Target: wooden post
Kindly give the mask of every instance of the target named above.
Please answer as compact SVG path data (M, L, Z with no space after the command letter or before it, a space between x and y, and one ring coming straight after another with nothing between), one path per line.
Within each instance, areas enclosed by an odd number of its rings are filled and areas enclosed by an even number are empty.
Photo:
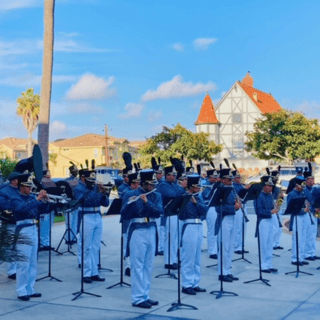
M107 168L109 166L110 166L108 145L108 125L105 125L105 158Z

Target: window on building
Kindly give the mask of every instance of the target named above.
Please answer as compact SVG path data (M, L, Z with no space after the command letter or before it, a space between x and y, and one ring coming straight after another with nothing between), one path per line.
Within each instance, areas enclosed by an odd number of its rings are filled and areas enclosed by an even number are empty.
M240 113L234 113L233 116L232 121L237 124L238 123L242 123L242 114Z
M233 148L242 149L244 148L244 143L243 136L241 135L234 135L233 138Z

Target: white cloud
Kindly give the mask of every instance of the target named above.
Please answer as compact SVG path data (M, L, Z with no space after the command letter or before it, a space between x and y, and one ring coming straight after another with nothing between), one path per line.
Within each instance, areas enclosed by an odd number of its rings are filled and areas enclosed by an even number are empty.
M50 124L50 134L57 136L58 135L66 134L68 131L67 125L63 122L59 121L55 121Z
M8 86L21 87L29 87L40 86L41 82L42 76L38 76L33 74L24 74L24 75L12 77L7 78L2 80L0 78L0 84ZM54 75L52 78L52 82L55 83L63 83L76 81L78 78L77 76L61 75Z
M11 10L28 8L35 7L39 7L41 6L43 1L39 0L2 0L0 4L0 11L7 11Z
M90 73L86 73L80 78L78 82L71 87L67 93L67 99L74 100L100 99L108 98L114 96L116 93L116 89L111 87L115 79L112 75L106 81L104 78L100 78Z
M58 117L67 115L82 114L102 114L105 110L102 108L86 102L75 102L69 103L71 102L63 103L57 103L53 102L51 105L51 116L54 117Z
M207 50L211 44L215 43L218 40L215 38L198 38L193 41L194 47L198 50Z
M151 111L149 112L147 117L148 121L152 122L162 117L162 112L160 111Z
M23 55L35 52L38 49L35 40L21 39L17 39L19 40L13 40L9 41L1 40L0 43L0 56L13 55Z
M136 103L127 103L124 109L125 109L126 113L122 114L119 115L120 118L135 118L140 117L142 111L144 107L142 104Z
M293 108L295 110L301 112L307 116L307 117L314 118L320 118L320 102L314 101L304 101L299 105Z
M184 45L180 43L175 43L174 45L173 43L173 48L175 51L182 52L184 51Z
M183 79L181 75L177 75L171 80L163 83L159 85L159 87L155 90L149 90L142 96L142 100L145 101L161 99L165 99L185 97L190 96L197 95L204 92L209 91L215 90L216 86L213 82L209 82L205 84L201 83L183 82Z

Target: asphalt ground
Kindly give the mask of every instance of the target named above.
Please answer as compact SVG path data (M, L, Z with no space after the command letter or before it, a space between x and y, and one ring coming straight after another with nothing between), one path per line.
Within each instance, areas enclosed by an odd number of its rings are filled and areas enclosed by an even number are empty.
M312 273L312 276L301 274L296 278L294 274L285 275L285 273L296 270L295 266L291 265L291 235L287 232L283 232L281 244L285 249L273 251L280 257L273 257L273 266L279 270L277 274L263 274L263 278L270 280L270 287L259 281L244 285L245 281L259 278L257 246L257 241L254 237L256 218L249 203L249 220L246 237L246 249L250 251L245 256L252 264L240 259L232 263L232 273L241 279L232 283L224 283L224 289L238 294L238 296L224 296L218 299L209 292L220 289L220 284L218 280L217 267L205 267L214 264L216 260L209 259L206 249L206 238L204 238L201 266L202 277L200 285L207 289L207 293L199 293L195 296L189 296L181 293L181 303L195 306L199 310L179 309L171 312L167 311L177 299L177 280L168 278L155 278L155 276L166 272L162 255L155 258L151 288L151 298L159 301L159 305L150 309L141 309L131 306L130 288L124 286L106 290L107 287L117 283L120 279L120 225L118 216L104 216L103 221L104 228L103 237L106 246L102 246L101 263L103 268L110 268L114 272L102 271L100 275L106 278L105 282L85 284L85 291L103 296L99 297L84 294L79 299L71 301L75 297L71 294L80 290L80 272L76 257L68 253L63 255L52 254L52 275L63 282L48 279L36 282L35 290L42 293L42 297L25 302L17 299L15 281L7 278L5 264L0 264L0 320L73 319L79 320L86 319L217 319L286 319L290 320L299 319L320 319L320 270L315 269L320 266L320 259L305 266L301 267L301 271ZM38 263L38 278L48 274L48 252L40 252ZM65 230L65 224L55 224L52 230L52 245L56 248ZM130 283L130 278L124 275L124 281ZM65 251L67 247L63 244L60 251ZM206 223L204 223L204 234L206 234ZM71 248L76 253L76 245ZM318 244L317 255L320 255ZM234 259L241 257L235 254Z

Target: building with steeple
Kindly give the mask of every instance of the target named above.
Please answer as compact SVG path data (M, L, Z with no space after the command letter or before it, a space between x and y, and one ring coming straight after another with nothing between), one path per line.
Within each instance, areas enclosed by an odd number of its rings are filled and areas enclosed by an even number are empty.
M258 167L264 167L268 165L268 161L258 160L245 150L245 142L246 138L245 133L248 131L253 131L254 123L266 113L275 112L279 111L281 108L280 104L276 101L270 93L266 93L253 87L254 81L249 71L242 81L236 81L218 103L215 108L208 93L205 96L197 121L195 122L196 128L196 132L202 132L209 133L209 140L213 141L217 144L223 144L223 150L220 154L216 155L216 160L220 161L226 158L230 160L239 167L247 168Z

